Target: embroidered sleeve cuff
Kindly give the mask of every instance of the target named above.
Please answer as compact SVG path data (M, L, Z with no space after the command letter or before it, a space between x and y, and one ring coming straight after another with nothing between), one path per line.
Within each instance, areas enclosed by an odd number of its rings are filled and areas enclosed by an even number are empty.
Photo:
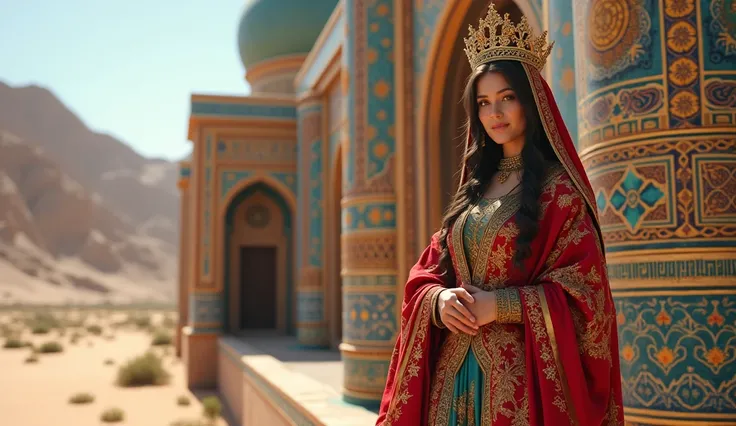
M518 289L514 288L504 288L496 291L497 299L497 323L514 323L518 324L523 323L521 302Z
M439 287L437 289L431 290L431 312L432 310L431 319L432 323L435 327L442 328L446 328L439 315L438 310L437 301L438 303L438 298L443 289L445 288Z

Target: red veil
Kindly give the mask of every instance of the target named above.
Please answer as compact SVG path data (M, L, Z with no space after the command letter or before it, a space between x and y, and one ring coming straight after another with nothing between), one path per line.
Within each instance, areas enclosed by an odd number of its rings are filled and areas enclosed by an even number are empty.
M605 257L593 191L548 85L534 67L524 64L544 129L564 169L546 182L540 200L542 212L538 236L532 243L532 255L525 264L526 275L512 267L514 226L513 212L502 218L490 241L486 279L498 283L497 287L514 287L518 289L522 306L523 324L495 324L497 332L505 333L503 340L483 332L478 335L472 350L487 348L492 371L486 371L485 400L480 425L623 425L622 398L615 311L606 273ZM454 344L452 339L441 345L448 332L432 325L433 298L446 286L442 276L433 271L441 252L437 233L410 272L405 288L400 332L392 356L377 425L388 426L446 425L450 402L446 390L461 361L437 361L464 356L466 349ZM462 253L461 229L454 227L447 236L458 282L469 282L468 268ZM517 377L510 373L510 364L516 361ZM518 335L518 346L507 343ZM461 183L468 175L463 167Z

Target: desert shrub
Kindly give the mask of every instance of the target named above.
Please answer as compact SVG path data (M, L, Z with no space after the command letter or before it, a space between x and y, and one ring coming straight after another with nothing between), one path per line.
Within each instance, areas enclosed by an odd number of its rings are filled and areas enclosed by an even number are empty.
M104 363L104 365L114 365L114 363L115 363L113 359L106 359Z
M48 333L51 329L59 327L62 325L58 318L55 317L52 313L46 312L37 312L35 315L26 321L26 325L30 328L33 334L44 334Z
M78 393L69 398L69 403L72 404L88 404L93 402L95 398L94 396L88 393Z
M164 330L157 331L152 340L151 346L160 346L171 345L173 341L172 335Z
M103 330L101 326L97 325L91 325L87 327L87 331L91 334L97 336L103 335L102 334Z
M39 359L37 354L34 352L26 358L24 362L27 364L31 364L38 363Z
M190 398L184 395L177 397L177 405L182 406L189 406L191 403Z
M110 408L103 412L101 416L101 421L109 423L120 422L124 421L124 413L121 409L117 408Z
M44 324L37 324L32 326L31 330L32 334L39 335L43 334L47 334L50 332L51 328Z
M46 354L51 353L58 353L63 352L63 346L58 342L54 341L50 341L42 344L39 349L39 352L42 353Z
M210 420L213 421L219 417L221 413L222 409L222 405L218 397L214 396L205 397L202 401L203 407L203 415Z
M15 349L22 348L26 346L24 342L20 339L11 337L12 338L7 338L3 348L8 349Z
M131 318L131 321L137 328L142 329L146 329L150 328L152 323L150 315L136 315Z
M147 353L131 360L127 362L119 368L118 372L117 383L119 386L128 387L152 385L160 385L167 384L170 378L170 374L166 371L160 358L151 352Z

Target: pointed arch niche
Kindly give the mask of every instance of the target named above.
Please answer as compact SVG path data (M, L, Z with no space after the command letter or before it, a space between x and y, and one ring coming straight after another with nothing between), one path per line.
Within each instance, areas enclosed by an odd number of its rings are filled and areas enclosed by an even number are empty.
M231 190L226 197L222 213L223 251L223 281L224 285L226 329L228 333L235 334L259 331L293 334L295 318L295 294L293 282L294 242L293 210L296 205L292 195L264 176L247 179Z

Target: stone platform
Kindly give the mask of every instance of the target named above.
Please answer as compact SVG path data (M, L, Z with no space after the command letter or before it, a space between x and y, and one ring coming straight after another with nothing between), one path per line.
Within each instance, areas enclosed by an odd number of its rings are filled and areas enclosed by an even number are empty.
M342 365L339 352L326 350L301 349L293 337L250 336L240 337L228 336L219 338L218 380L221 393L241 426L266 424L270 426L292 425L339 426L369 426L375 424L377 414L364 408L343 402L340 392L342 381Z

